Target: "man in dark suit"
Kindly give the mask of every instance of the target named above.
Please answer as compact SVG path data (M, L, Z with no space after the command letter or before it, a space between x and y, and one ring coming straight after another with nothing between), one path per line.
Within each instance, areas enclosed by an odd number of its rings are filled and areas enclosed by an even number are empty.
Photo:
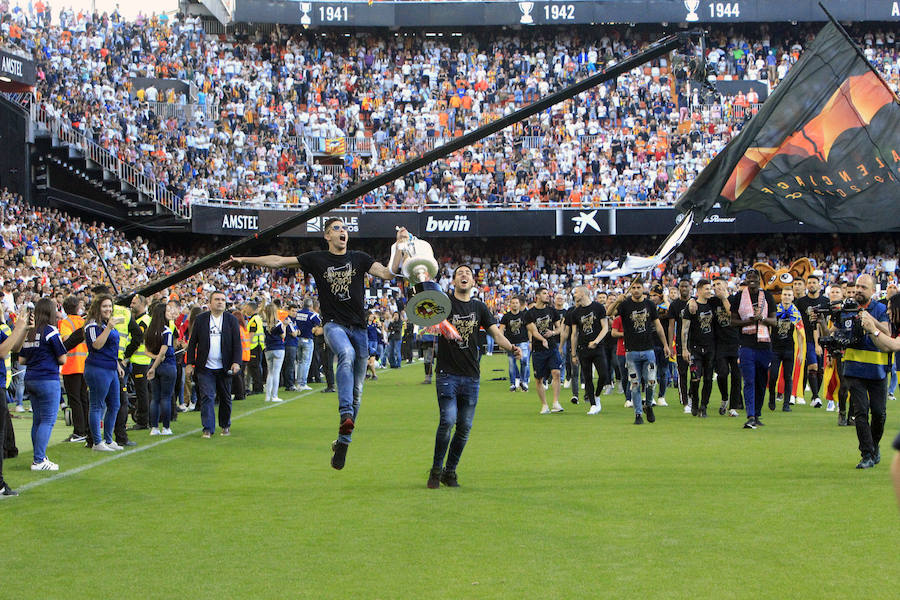
M185 376L189 377L196 367L199 399L204 438L210 438L215 431L215 400L219 401L219 423L224 437L230 434L232 401L231 392L232 375L239 371L242 357L242 351L239 326L236 318L225 310L227 297L221 292L216 291L211 294L209 301L209 312L201 313L194 321L186 354Z

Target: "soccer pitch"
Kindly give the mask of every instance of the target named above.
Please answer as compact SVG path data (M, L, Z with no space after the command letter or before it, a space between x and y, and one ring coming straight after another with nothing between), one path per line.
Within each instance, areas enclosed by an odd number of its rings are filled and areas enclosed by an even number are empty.
M338 421L335 394L283 392L284 404L266 406L258 396L236 404L231 437L200 438L199 412L179 415L173 438L150 438L146 431L131 433L139 448L110 456L58 441L71 431L60 420L47 455L61 466L59 474L32 473L28 415L15 421L20 457L4 463L5 477L23 495L0 502L4 561L0 598L122 597L155 598L888 598L900 579L895 545L900 536L900 521L889 478L890 442L898 429L900 405L890 402L881 466L858 472L855 429L836 427L837 414L798 405L792 413L765 411L761 430L742 430L743 418L685 416L669 391L670 408L656 408L657 423L635 426L621 395L602 396L602 414L587 417L584 403L572 407L563 389L564 414L540 416L536 393L507 392L508 382L489 379L506 375L506 358L497 355L483 358L481 395L472 433L458 471L461 489L425 489L438 417L434 387L422 385L422 363L379 372L378 382L367 382L360 416L344 471L333 471L329 463ZM717 390L710 405L718 408Z

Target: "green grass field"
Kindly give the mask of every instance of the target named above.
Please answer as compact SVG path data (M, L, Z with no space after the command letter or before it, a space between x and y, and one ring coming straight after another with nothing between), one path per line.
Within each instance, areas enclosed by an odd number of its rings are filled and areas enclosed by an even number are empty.
M330 445L338 424L335 394L283 392L286 404L265 406L259 396L236 404L231 438L200 439L198 413L180 415L173 438L154 438L136 431L137 451L101 455L59 440L71 431L60 420L48 456L62 467L57 475L30 472L30 416L15 421L21 457L3 463L6 477L23 495L0 502L3 563L0 598L642 598L889 598L900 580L896 550L900 521L889 478L890 442L898 427L898 404L889 402L883 464L867 472L853 469L858 459L854 429L836 427L836 414L801 406L790 414L766 412L762 430L742 430L743 419L713 415L703 421L682 413L679 407L657 408L658 422L635 427L620 395L603 396L604 412L591 418L565 400L565 414L539 416L536 393L508 393L506 381L488 381L505 373L505 357L495 356L483 360L482 390L474 427L459 469L460 489L426 490L438 412L433 387L421 385L422 363L379 373L380 381L368 384L345 471L330 469Z

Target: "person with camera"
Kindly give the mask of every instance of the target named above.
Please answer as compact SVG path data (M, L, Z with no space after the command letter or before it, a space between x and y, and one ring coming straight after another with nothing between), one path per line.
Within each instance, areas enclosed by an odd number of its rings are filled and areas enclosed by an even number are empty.
M875 332L866 336L860 318L844 319L838 325L842 328L841 334L847 334L848 345L843 356L843 370L854 416L861 457L856 469L869 469L881 461L879 445L883 434L886 415L887 376L889 372L889 354L880 350L874 341L883 334L889 337L890 329L886 306L874 300L875 280L869 275L862 275L857 278L854 296L860 310L867 312L876 321ZM846 301L843 308L845 313L851 310ZM868 417L871 411L871 423Z

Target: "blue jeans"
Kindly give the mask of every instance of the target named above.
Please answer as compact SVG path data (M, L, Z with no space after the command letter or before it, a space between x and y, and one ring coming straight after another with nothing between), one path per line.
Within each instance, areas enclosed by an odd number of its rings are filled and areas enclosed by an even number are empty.
M760 416L768 377L768 373L773 353L768 349L755 349L741 346L739 350L739 360L743 383L743 391L745 406L748 418Z
M656 358L653 350L645 350L643 351L626 351L626 362L631 390L631 396L634 406L634 411L636 415L642 414L641 389L641 385L644 384L645 398L644 402L648 404L653 402L656 383Z
M152 428L158 427L160 418L164 428L169 428L170 424L172 400L177 372L176 365L162 363L157 367L154 379L150 380L151 396L149 411L149 423Z
M308 385L308 376L314 349L314 339L301 338L299 341L299 368L298 385L301 387Z
M389 341L389 360L391 368L401 368L401 353L402 339Z
M898 384L897 367L897 359L900 358L900 352L890 353L890 365L891 367L890 380L887 392L889 396L894 396Z
M347 327L330 321L324 325L324 335L326 342L337 358L337 367L335 375L339 404L339 412L342 418L349 416L356 422L362 394L368 356L367 347L367 332L365 328ZM338 442L350 444L351 440L351 434L339 434Z
M30 380L24 382L30 398L33 411L33 420L31 432L33 447L33 459L35 463L42 462L46 457L46 451L58 413L61 388L59 379L52 379Z
M495 342L492 335L488 334L486 337L487 354L492 355L493 353Z
M444 468L448 471L455 471L469 436L478 399L480 379L443 373L438 373L436 380L437 397L440 413L440 422L436 433L433 469L438 470ZM455 430L451 439L451 430L455 424ZM446 455L446 465L443 464Z
M527 341L517 344L522 354L520 361L516 361L514 354L508 354L509 370L509 374L510 386L514 385L517 378L523 384L527 385L530 375L530 345Z
M198 390L198 394L203 430L211 434L215 432L215 401L218 400L219 404L218 418L220 427L229 428L231 424L232 399L231 390L232 374L225 369L211 370L199 366L196 370L197 385L193 387Z
M13 377L12 386L13 384L15 402L16 406L23 406L24 388L24 377L26 370L26 366L22 365L19 365L19 370Z
M283 363L285 355L285 349L279 349L277 350L265 350L265 359L268 367L267 376L265 387L265 398L268 400L278 397L279 382Z
M90 365L86 365L84 375L89 391L89 416L90 432L93 444L97 445L102 441L108 443L112 441L116 420L120 405L120 391L121 387L115 367L109 368L103 368ZM103 422L103 435L101 439L101 418Z
M290 388L296 385L297 381L297 366L298 346L287 346L286 344L284 351L284 359L282 367L282 376L284 388Z

